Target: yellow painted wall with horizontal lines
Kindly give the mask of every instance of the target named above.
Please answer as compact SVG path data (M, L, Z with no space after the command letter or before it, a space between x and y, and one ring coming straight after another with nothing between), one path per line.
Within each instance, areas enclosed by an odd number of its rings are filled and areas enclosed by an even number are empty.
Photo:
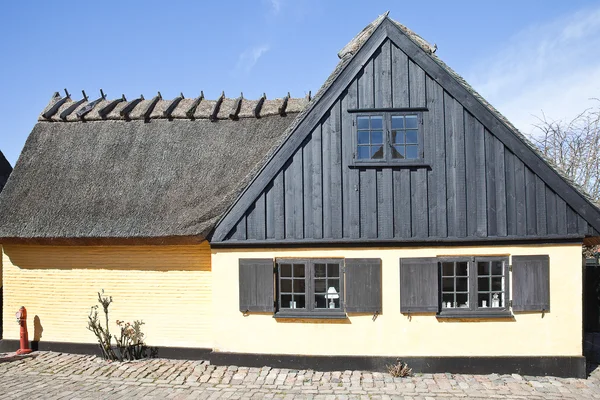
M97 292L104 289L105 294L114 297L109 309L110 327L116 333L115 319L130 321L140 319L144 321L143 331L146 335L146 343L152 346L193 347L211 348L212 344L211 318L212 306L210 247L207 242L197 245L167 246L69 246L3 245L3 288L4 304L3 308L4 330L3 335L5 339L19 339L19 327L15 321L15 313L23 304L28 310L29 340L89 343L96 343L95 335L86 329L90 307L97 304Z
M214 349L223 352L321 355L422 356L582 356L582 244L562 244L538 245L518 245L376 248L318 248L290 249L272 248L250 249L213 249ZM516 313L513 319L469 319L461 320L437 319L434 313L407 316L400 313L400 284L399 259L415 257L480 256L550 255L550 313ZM318 320L312 319L275 319L272 313L250 313L246 315L239 311L239 258L279 258L378 258L382 260L382 314L375 319L372 314L349 314L347 319Z

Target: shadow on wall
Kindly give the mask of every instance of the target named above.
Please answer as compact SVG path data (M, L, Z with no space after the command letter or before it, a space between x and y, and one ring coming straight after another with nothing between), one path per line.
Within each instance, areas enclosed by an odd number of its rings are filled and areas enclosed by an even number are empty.
M33 351L37 351L39 348L39 341L41 340L43 331L44 330L39 317L38 315L35 315L33 321L33 336L31 342L31 347Z
M196 245L166 246L75 246L19 245L4 245L4 251L13 265L23 269L113 269L118 270L169 271L211 271L211 256L209 244L203 244Z

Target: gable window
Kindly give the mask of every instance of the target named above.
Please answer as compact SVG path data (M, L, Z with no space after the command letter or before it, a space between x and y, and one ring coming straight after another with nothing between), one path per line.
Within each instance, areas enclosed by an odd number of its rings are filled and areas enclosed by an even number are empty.
M357 164L378 163L412 163L422 161L423 157L423 146L422 117L420 113L410 112L385 112L374 114L360 114L356 115L355 125L356 129L355 141L356 145L355 160Z
M507 282L508 272L508 258L480 257L470 257L455 259L444 259L439 262L439 273L441 280L440 288L441 292L441 314L447 313L478 312L490 313L507 310L508 288Z
M289 313L321 313L328 314L343 313L343 278L342 274L343 268L343 259L278 259L277 263L278 295L278 312Z

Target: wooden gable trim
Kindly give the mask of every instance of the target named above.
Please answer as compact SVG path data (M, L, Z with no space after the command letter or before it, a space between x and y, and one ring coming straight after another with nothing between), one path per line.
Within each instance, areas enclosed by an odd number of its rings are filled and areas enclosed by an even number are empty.
M553 190L561 197L595 229L600 231L600 211L558 174L526 144L502 121L428 54L408 37L387 18L381 25L384 29L388 38L403 51L434 80L478 120L512 152L516 155Z
M217 225L212 234L209 238L211 242L219 242L224 240L226 236L234 227L247 210L276 175L284 164L303 142L326 113L334 104L346 88L352 81L378 48L387 38L385 30L382 23L373 33L362 47L322 96L314 107L303 119L285 141L267 162Z

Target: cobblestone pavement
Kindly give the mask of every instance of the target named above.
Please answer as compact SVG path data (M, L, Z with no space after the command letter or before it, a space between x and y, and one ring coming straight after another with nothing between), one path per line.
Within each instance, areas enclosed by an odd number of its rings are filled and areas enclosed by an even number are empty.
M121 363L110 363L96 357L50 352L37 352L26 356L6 355L0 359L0 399L128 399L132 398L155 399L273 398L280 399L424 399L457 398L481 399L485 398L508 399L577 399L600 398L600 369L593 370L588 379L537 377L515 375L496 375L418 374L412 377L396 378L384 373L354 371L320 372L300 370L214 366L202 361L185 361L158 359Z

